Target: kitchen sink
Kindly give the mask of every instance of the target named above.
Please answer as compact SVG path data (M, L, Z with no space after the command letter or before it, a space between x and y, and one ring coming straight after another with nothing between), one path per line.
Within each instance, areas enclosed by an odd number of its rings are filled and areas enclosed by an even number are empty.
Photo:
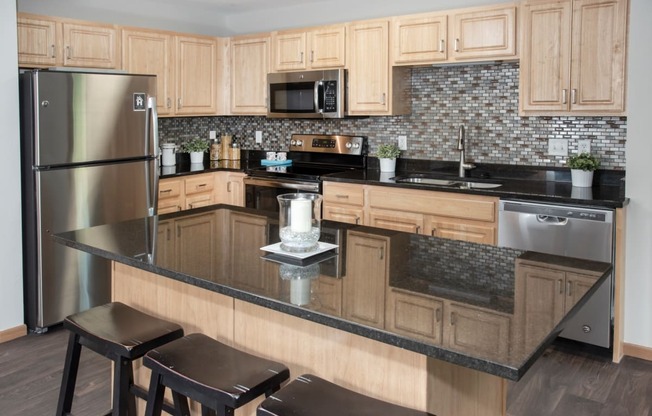
M502 186L502 183L492 182L481 182L469 180L462 178L448 179L434 178L424 174L410 174L408 175L402 175L391 178L397 183L421 185L428 185L441 186L464 189L493 189Z

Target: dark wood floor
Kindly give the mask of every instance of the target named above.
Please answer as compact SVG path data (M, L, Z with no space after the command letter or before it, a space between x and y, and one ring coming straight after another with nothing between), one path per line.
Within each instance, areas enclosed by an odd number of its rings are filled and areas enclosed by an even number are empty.
M558 343L548 349L521 381L510 384L508 400L508 416L652 416L652 363L632 358L625 358L619 365L613 364L606 355L579 348L575 344ZM51 415L55 410L67 342L67 332L59 328L44 335L30 335L0 345L0 416L30 416ZM110 366L107 360L87 350L83 349L73 412L77 416L94 416L106 413L110 406Z

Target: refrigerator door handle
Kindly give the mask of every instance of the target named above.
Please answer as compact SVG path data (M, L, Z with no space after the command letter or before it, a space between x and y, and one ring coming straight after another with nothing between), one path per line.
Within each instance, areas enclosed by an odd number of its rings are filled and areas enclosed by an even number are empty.
M150 175L146 178L147 182L148 215L151 216L156 215L158 202L158 166L159 146L158 123L158 118L156 98L154 97L148 97L146 132L146 143L150 143L150 137L149 130L151 125L152 140L154 159L154 172L150 172Z

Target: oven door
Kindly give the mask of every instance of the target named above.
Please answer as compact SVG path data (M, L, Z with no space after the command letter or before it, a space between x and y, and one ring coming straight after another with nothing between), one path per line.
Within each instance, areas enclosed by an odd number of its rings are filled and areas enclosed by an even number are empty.
M282 194L303 192L308 193L320 193L320 186L319 182L300 181L290 180L282 180L270 178L248 177L244 177L245 195L245 207L274 212L279 212L279 206L277 196Z

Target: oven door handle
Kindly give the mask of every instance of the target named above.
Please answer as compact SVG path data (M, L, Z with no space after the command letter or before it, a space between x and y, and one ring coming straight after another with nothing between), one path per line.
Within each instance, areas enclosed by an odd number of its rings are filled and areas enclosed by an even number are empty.
M322 104L322 100L320 100L320 93L323 89L323 82L321 81L316 81L314 84L314 103L315 111L320 114L324 112L324 105Z
M315 192L319 192L319 183L299 182L288 182L266 179L261 179L246 177L243 181L245 185L251 185L267 187L272 187L305 191Z

